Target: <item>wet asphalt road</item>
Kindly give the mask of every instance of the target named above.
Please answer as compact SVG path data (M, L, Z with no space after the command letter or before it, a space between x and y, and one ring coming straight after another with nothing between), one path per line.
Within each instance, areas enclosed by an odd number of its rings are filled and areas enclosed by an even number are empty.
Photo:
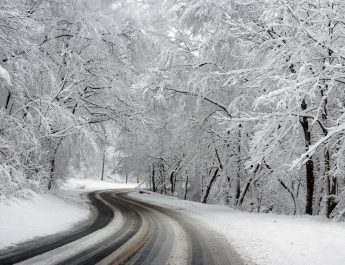
M224 238L202 226L195 220L182 214L177 210L154 205L128 197L128 191L121 190L92 192L88 196L95 213L93 217L72 230L52 236L37 239L0 252L0 265L15 264L40 264L44 265L57 264L63 265L112 264L159 265L168 264L172 265L197 264L210 265L214 264L225 265L237 265L242 263L239 257Z

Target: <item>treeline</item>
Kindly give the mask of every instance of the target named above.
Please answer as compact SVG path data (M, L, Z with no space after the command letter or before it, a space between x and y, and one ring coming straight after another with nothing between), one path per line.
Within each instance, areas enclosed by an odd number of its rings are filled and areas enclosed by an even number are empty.
M67 176L71 175L71 169L86 169L91 170L107 143L105 122L112 120L120 125L123 117L130 115L132 111L125 101L127 94L126 88L132 84L133 68L136 59L137 45L141 43L140 32L134 28L134 22L115 14L101 15L100 10L104 9L103 2L93 1L79 1L1 0L0 7L0 195L2 200L15 195L22 195L29 189L38 191L49 190L60 185Z
M343 38L345 31L345 3L339 0L304 1L290 0L250 1L218 0L172 1L163 2L156 10L162 20L156 19L155 33L151 35L159 45L154 67L147 70L132 89L141 96L142 111L139 122L130 125L128 130L122 131L120 144L122 171L130 171L141 175L151 190L207 203L220 203L251 211L319 215L340 219L344 213L344 167L345 97L344 93L345 75L345 43Z
M138 177L153 191L207 203L219 203L250 211L321 215L341 220L345 212L344 192L345 154L344 136L345 94L345 40L345 4L339 0L302 1L292 0L259 0L255 1L213 0L118 1L114 3L105 0L71 1L10 0L1 2L0 15L0 165L1 195L11 194L26 187L52 188L68 175L68 171L92 168L96 160L101 158L108 145L116 145L118 157L114 173Z

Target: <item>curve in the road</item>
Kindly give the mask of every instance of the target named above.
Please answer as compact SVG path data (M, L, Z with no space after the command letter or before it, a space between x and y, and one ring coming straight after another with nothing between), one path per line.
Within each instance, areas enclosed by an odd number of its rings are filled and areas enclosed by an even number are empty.
M191 264L196 265L201 264L210 265L214 264L225 265L231 264L233 265L242 264L241 260L223 238L206 229L200 225L196 221L181 214L177 211L137 200L128 196L128 191L102 191L104 192L91 193L89 197L93 204L98 210L99 214L92 223L65 237L58 235L55 242L51 241L47 244L43 242L36 246L28 244L29 248L18 248L18 253L15 248L5 255L0 255L0 265L13 264L27 258L31 258L20 264L41 264L48 265L52 264L65 265L91 265L96 264L100 265L115 264L144 265L161 265L165 264L176 265ZM107 231L100 240L88 245L86 238L93 240L93 235L99 231ZM108 228L114 224L113 218L119 217L121 214L122 221L113 229ZM54 255L62 257L52 262L50 257ZM67 254L61 252L71 247ZM78 244L84 240L84 244Z

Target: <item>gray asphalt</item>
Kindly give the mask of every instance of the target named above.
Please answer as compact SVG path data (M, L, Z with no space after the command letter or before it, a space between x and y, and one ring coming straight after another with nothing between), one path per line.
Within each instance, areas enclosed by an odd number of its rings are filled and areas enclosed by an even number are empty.
M0 252L0 264L11 264L28 259L26 264L40 264L48 265L53 264L68 265L107 264L153 265L174 264L178 265L189 264L201 264L210 265L214 264L225 265L238 265L243 263L237 254L222 236L202 226L195 220L180 213L179 211L158 206L129 197L128 191L106 191L98 192L98 196L90 194L89 197L93 204L98 210L97 217L92 219L93 225L88 223L89 226L102 228L111 225L110 218L122 218L121 225L101 241L81 249L72 249L69 256L57 262L49 263L49 258L40 263L37 262L37 253L49 257L50 249L53 256L60 252L58 247L71 242L71 237L66 236L66 241L62 238L66 233L42 239L49 244L44 249L45 254L40 251L31 251L36 246L27 241L26 245L30 251L25 251L22 246L16 250L16 248L11 249L10 253ZM84 231L75 237L82 241L85 234L85 229L71 231L75 234L79 231ZM109 213L115 207L117 212ZM90 229L90 233L94 232L94 229ZM49 245L50 241L56 243ZM37 244L38 248L43 245Z

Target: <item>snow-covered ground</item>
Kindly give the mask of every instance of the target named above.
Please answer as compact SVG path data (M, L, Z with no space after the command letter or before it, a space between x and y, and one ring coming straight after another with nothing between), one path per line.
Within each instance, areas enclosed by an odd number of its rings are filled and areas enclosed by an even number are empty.
M134 188L138 186L138 184L134 183L127 183L129 184L110 182L106 181L102 181L90 179L83 179L71 178L66 184L63 188L64 191L70 191L74 192L77 191L82 192L98 190L117 189L125 189Z
M345 264L345 223L335 223L307 216L298 217L268 214L245 213L222 206L206 205L199 203L181 200L148 192L141 194L136 191L130 195L160 205L173 208L198 220L226 237L230 243L244 259L248 264L271 265L319 265L323 264L332 265L340 265ZM63 188L62 192L57 195L47 194L43 195L33 194L31 200L16 199L9 204L0 203L0 248L4 248L19 242L69 229L77 223L88 218L90 213L82 194L88 191L110 189L134 188L137 184L122 184L79 179L71 179Z
M33 193L31 199L15 199L9 203L0 203L0 248L4 248L22 241L28 240L38 236L42 236L65 230L71 228L72 225L88 217L89 215L89 211L86 207L82 207L76 204L69 203L58 197L50 194L40 195Z
M163 205L177 209L183 213L192 217L207 225L224 236L243 258L249 264L272 265L341 265L345 264L345 224L339 223L335 223L306 216L298 217L268 214L247 213L231 209L225 206L206 205L194 202L179 200L175 198L151 193L146 193L142 194L135 192L130 195L159 205Z
M57 233L71 228L79 222L85 220L89 217L90 212L84 198L83 193L89 191L107 189L112 189L133 188L137 184L122 184L83 179L71 179L62 189L62 191L56 194L46 194L40 195L33 192L30 199L15 199L10 202L4 203L0 203L0 249L2 249L33 238Z

